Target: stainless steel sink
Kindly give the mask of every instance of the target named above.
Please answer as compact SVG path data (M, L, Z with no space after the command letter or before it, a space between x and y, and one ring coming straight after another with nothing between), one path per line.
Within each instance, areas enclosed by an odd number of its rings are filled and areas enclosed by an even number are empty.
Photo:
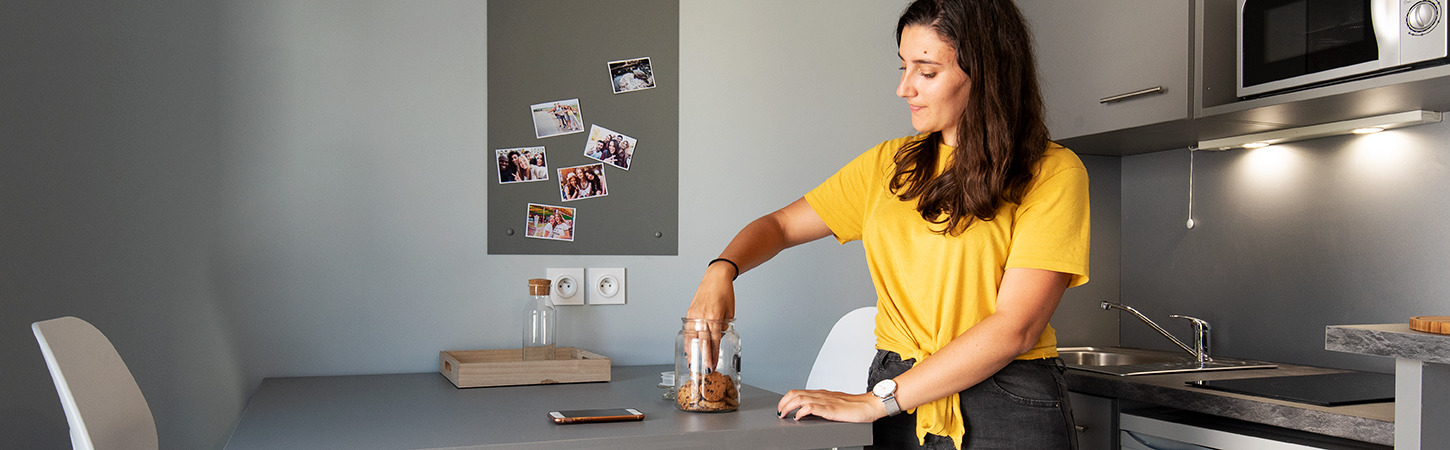
M1058 349L1059 356L1063 359L1068 368L1093 372L1122 376L1243 369L1277 368L1276 364L1230 358L1216 357L1201 364L1192 356L1175 352L1113 347L1064 347Z
M1059 356L1070 366L1110 366L1133 365L1149 363L1180 362L1189 359L1181 355L1148 351L1139 351L1131 349L1088 347L1058 348Z

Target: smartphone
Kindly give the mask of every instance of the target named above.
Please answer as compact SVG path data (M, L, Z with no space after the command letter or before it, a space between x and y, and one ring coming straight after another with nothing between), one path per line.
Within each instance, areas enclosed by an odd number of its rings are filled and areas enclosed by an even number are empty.
M553 411L548 414L555 423L563 424L596 422L635 421L644 420L644 414L639 410L632 408L615 408L611 409L597 409Z

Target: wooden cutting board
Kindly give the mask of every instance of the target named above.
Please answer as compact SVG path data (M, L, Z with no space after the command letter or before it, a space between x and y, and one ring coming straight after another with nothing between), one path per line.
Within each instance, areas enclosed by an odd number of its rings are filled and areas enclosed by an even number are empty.
M1450 334L1450 316L1418 316L1410 318L1409 322L1409 326L1412 330L1440 334Z

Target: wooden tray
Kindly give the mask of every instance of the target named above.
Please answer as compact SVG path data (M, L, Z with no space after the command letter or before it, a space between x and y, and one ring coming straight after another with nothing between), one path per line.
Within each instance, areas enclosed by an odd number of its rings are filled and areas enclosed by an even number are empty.
M1409 325L1412 330L1440 334L1450 334L1450 316L1419 316L1410 318Z
M611 362L609 358L581 349L570 347L556 348L555 360L540 361L522 361L522 349L441 351L439 355L439 371L458 388L611 381Z

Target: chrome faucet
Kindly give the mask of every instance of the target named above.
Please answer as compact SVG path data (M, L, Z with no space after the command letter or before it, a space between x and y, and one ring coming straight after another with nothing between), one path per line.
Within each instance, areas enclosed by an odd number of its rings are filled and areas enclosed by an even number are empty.
M1180 315L1170 315L1170 317L1188 320L1192 323L1194 331L1194 348L1190 348L1159 325L1133 308L1119 303L1104 301L1100 303L1101 309L1108 310L1115 308L1129 312L1169 339L1194 357L1201 366L1212 360L1210 356L1210 324L1202 319Z

